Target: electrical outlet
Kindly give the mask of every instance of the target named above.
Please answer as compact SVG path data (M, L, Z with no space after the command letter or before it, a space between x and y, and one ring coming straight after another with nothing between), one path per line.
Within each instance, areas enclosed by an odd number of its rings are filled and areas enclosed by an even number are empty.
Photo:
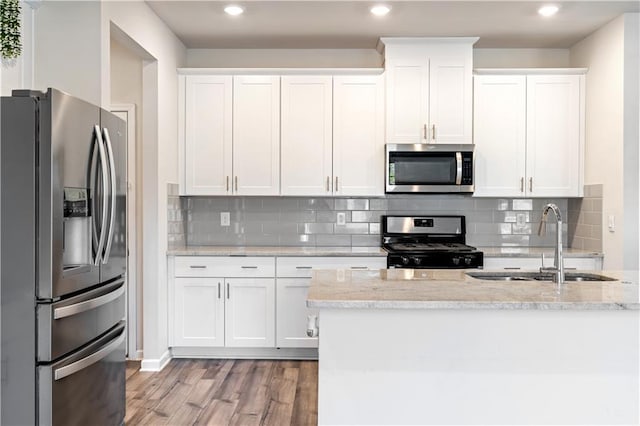
M516 216L516 225L521 228L522 227L524 227L526 223L526 217L525 213L518 213Z
M230 226L230 212L221 212L220 215L220 222L221 226L226 227Z
M337 225L345 225L346 223L346 216L345 212L338 212L337 215Z

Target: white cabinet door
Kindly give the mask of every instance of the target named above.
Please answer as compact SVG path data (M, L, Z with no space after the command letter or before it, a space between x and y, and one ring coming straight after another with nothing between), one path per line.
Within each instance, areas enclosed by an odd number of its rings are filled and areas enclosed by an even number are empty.
M280 157L280 76L234 76L233 81L234 96L233 103L233 190L236 195L279 195Z
M275 280L267 278L227 278L225 282L226 303L225 312L225 346L230 347L275 347Z
M223 279L211 278L175 278L174 285L174 298L173 339L172 346L193 347L223 347L225 342L224 335L224 318Z
M472 143L472 58L471 47L467 53L451 56L432 55L429 60L429 137L431 142L440 143Z
M281 100L282 104L281 165L282 195L330 195L332 191L331 183L332 171L332 76L282 76Z
M348 196L371 196L384 195L384 89L382 76L354 76L350 77L336 76L334 80L333 143L334 194Z
M526 111L526 75L479 75L474 77L474 140L476 145L475 154L475 189L474 196L503 196L516 197L524 195L525 187Z
M429 113L428 109L429 65L427 56L417 56L413 58L397 58L386 62L385 67L387 91L386 128L386 143L422 143L427 142L427 131Z
M318 347L318 337L307 337L307 317L310 315L318 316L318 311L307 308L306 305L307 295L311 280L308 278L277 278L276 322L277 326L276 335L276 347Z
M183 171L185 179L184 193L191 195L223 195L228 193L227 182L232 173L232 76L185 76L185 110L184 131L185 145Z
M527 153L526 168L528 177L527 188L529 196L567 197L581 196L581 154L580 85L581 75L536 75L527 77Z

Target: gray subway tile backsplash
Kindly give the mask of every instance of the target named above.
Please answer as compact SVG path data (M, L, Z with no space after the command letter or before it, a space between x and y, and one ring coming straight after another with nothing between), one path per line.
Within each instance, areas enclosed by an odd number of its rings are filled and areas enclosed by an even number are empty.
M467 223L467 242L473 246L553 246L555 225L550 218L546 236L537 236L537 223L541 217L542 206L550 201L558 204L564 214L579 214L568 210L569 199L532 199L476 198L466 195L412 195L392 194L384 198L360 198L276 197L185 197L169 196L170 241L184 245L330 246L378 246L380 242L380 216L386 214L430 214L437 215L456 214L465 216ZM576 228L570 226L563 231L565 244L570 236L584 246L593 238L571 235ZM220 225L220 212L230 212L232 226L224 227ZM338 212L345 213L346 225L336 225ZM589 223L596 222L598 217L589 215L584 217ZM524 223L519 219L519 215L524 215Z

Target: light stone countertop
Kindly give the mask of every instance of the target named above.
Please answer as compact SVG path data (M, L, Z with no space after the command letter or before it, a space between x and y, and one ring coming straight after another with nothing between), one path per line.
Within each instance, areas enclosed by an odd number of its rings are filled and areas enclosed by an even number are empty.
M342 257L386 257L388 253L379 247L285 247L273 246L269 247L249 246L245 247L223 246L187 246L182 248L177 248L168 250L168 256L276 256L307 257L311 256Z
M541 281L497 281L481 280L467 276L464 270L428 270L393 269L376 271L326 270L314 271L308 295L307 306L316 309L350 308L355 309L493 309L516 310L640 310L637 276L637 272L597 271L593 272L618 279L618 281L598 282L566 282L559 294L556 290L556 283ZM634 281L626 281L626 277L633 277Z

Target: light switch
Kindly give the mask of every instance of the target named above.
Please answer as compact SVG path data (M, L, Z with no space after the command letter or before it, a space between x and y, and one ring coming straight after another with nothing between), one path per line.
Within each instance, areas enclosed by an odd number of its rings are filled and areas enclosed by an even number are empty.
M608 228L609 232L615 232L615 216L613 215L609 215L608 218Z
M220 222L221 226L226 227L230 226L230 212L221 212L220 217Z

